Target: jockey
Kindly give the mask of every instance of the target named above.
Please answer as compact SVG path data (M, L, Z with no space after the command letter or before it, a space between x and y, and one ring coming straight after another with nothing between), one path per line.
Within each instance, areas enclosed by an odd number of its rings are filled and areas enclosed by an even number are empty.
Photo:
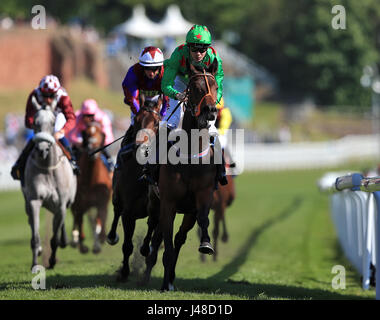
M121 144L124 147L129 141L130 143L132 138L134 119L140 108L139 95L144 94L145 98L149 100L155 100L162 93L161 88L161 83L164 72L163 61L164 63L164 57L162 52L158 47L150 46L143 49L139 57L139 62L130 67L122 83L122 86L125 98L124 99L124 103L130 106L131 110L131 124ZM162 117L165 116L167 108L169 104L169 98L166 96L163 97L163 104L160 113Z
M166 60L164 64L165 70L161 86L163 93L171 98L169 110L173 110L180 101L184 101L186 97L185 91L189 80L189 71L187 67L186 61L196 66L200 66L206 69L216 58L218 62L218 68L215 77L218 86L217 95L217 103L222 98L223 88L223 81L224 75L221 58L214 48L210 46L211 44L211 35L206 26L194 25L188 32L186 38L186 43L181 45L175 49L170 58ZM182 108L178 108L172 115L169 111L164 121L171 117L168 121L168 128L174 128L179 127L183 116L183 112ZM227 184L227 179L225 175L225 169L224 164L218 167L218 179L222 185ZM210 126L209 131L211 135L217 135L217 131L215 121L209 121Z
M112 125L111 121L106 113L100 109L97 103L94 99L85 99L82 104L81 109L76 112L76 123L74 128L69 132L68 137L73 146L77 147L81 145L83 141L82 135L82 131L86 129L87 123L95 121L100 123L102 131L105 136L104 145L108 145L114 141L114 136L112 130ZM113 164L112 159L108 152L103 148L102 153L106 159L105 163L109 171L113 171Z
M75 174L79 174L79 169L76 163L76 160L68 141L65 136L75 126L75 116L71 100L66 91L61 85L57 77L53 75L48 75L43 77L38 87L33 90L30 94L27 101L25 119L25 126L30 129L33 129L34 114L38 111L33 101L33 96L39 105L51 105L56 116L55 131L54 136L65 153L68 151L71 165ZM12 168L11 173L12 177L16 180L23 180L23 173L27 159L34 146L34 141L30 139Z

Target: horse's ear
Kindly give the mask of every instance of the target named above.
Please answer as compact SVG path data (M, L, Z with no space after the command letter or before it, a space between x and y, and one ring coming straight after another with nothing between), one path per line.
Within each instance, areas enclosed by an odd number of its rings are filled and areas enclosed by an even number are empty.
M207 71L212 74L215 75L218 69L218 61L215 57L214 60L212 64L208 67Z
M157 104L158 107L159 105L160 109L163 102L163 95L162 92L159 96Z
M139 99L140 107L144 106L145 102L145 94L140 92L139 97Z

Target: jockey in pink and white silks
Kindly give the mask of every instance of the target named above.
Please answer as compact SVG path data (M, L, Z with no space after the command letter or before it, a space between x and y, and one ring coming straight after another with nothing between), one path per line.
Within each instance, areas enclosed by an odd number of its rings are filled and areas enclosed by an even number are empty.
M108 145L114 141L114 137L112 129L112 123L108 115L104 111L100 109L95 99L86 99L82 104L81 109L76 112L76 123L73 129L69 133L68 137L70 141L74 147L78 147L82 144L83 140L82 135L82 131L86 129L86 123L94 121L98 122L101 126L102 132L104 133L105 137L104 145ZM102 149L102 153L106 158L104 162L109 170L109 171L113 171L113 164L112 159L106 149Z

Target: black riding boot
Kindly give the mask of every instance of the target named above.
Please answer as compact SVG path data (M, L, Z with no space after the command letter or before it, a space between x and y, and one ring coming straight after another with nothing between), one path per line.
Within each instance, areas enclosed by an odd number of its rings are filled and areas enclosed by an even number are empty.
M225 185L229 183L228 182L226 174L225 164L224 153L221 147L219 140L216 136L212 136L210 137L210 141L214 146L214 152L217 153L221 153L222 163L223 164L218 164L216 165L217 171L217 179L221 185Z
M225 185L229 183L228 182L226 174L225 163L224 156L222 156L222 164L218 164L217 167L217 173L218 181L219 181L221 185Z
M22 185L23 184L24 176L24 171L27 159L30 153L34 147L35 145L34 140L30 139L22 151L19 157L16 162L12 167L11 171L11 175L14 180L21 180Z

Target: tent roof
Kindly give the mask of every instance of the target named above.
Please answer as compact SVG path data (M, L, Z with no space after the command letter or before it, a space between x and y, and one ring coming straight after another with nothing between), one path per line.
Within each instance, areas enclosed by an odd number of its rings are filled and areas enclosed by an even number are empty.
M183 18L180 9L177 5L173 4L168 7L165 15L160 24L162 34L169 36L177 36L186 35L190 28L192 27L193 23L189 22Z
M138 5L133 8L133 13L131 18L125 22L115 27L115 31L123 33L140 38L153 38L162 37L162 33L160 25L151 21L145 14L145 9L143 5Z
M173 4L168 7L164 17L160 23L154 23L145 15L145 7L141 4L134 7L132 17L125 22L115 27L114 31L140 38L161 38L167 36L179 36L186 35L193 23L189 22L184 19L178 6Z

